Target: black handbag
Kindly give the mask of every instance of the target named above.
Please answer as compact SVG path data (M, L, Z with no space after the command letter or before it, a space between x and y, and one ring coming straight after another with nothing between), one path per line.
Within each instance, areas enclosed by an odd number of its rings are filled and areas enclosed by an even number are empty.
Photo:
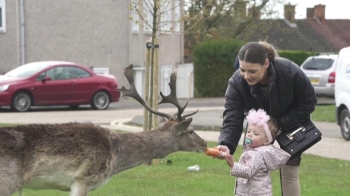
M299 155L306 150L318 142L322 139L322 134L317 127L313 124L311 120L306 120L302 125L295 129L290 130L285 132L281 132L277 137L276 139L280 146L280 148L284 150L291 155L292 158L295 155Z

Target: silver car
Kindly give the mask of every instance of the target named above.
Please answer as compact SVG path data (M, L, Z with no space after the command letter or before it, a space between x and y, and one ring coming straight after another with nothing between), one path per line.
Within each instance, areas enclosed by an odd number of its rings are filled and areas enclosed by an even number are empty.
M334 97L335 87L336 67L336 63L338 56L338 55L333 54L331 55L320 55L309 57L305 60L301 66L300 66L309 79L313 86L316 94L318 96Z

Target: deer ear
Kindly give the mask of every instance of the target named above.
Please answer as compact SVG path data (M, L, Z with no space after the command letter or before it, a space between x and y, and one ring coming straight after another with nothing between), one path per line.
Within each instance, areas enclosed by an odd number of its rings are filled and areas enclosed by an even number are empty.
M190 125L192 121L192 118L188 118L190 119L186 119L182 121L175 125L174 124L174 129L176 133L181 134L181 133L186 131Z
M167 119L165 117L161 116L157 119L159 119L159 124L161 124L167 121Z

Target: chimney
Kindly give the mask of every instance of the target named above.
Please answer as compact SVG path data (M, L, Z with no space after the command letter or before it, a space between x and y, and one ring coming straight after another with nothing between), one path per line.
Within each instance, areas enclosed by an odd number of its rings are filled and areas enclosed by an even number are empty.
M248 16L253 18L256 19L260 19L261 15L260 14L260 10L257 9L257 7L251 7L249 8L248 9Z
M319 21L323 23L325 20L325 5L319 4L320 5L315 5L314 8L314 18L318 19Z
M315 19L321 23L325 22L325 5L319 4L320 5L315 5L314 8L307 8L306 18L309 19Z
M314 17L314 8L307 8L306 19L313 19Z
M290 22L294 23L295 21L295 5L287 4L288 5L284 5L284 18L288 20Z
M235 13L241 18L245 18L247 15L246 10L246 6L247 2L245 1L239 1L241 0L235 2Z

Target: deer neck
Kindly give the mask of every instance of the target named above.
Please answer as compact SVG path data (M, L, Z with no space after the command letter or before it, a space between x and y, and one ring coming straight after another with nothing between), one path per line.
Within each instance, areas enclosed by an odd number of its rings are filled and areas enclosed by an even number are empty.
M150 160L158 158L162 158L171 153L179 150L175 140L174 136L172 136L170 131L160 131L155 130L151 131L147 131L136 133L127 133L121 134L113 141L115 153L114 154L113 162L115 172L117 173L130 168L137 166L146 162Z

